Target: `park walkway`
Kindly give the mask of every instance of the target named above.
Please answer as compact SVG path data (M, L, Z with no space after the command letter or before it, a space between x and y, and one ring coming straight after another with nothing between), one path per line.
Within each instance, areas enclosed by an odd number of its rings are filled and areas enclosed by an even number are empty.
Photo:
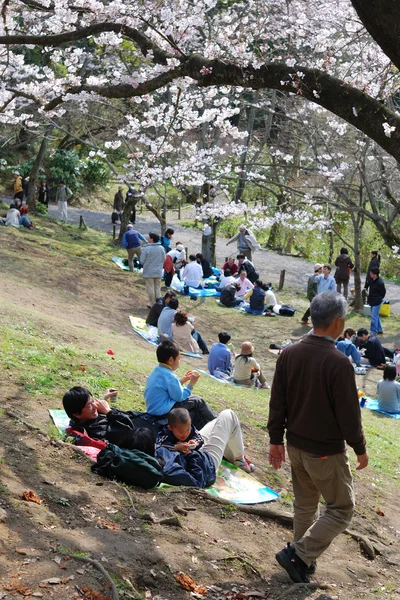
M313 263L304 259L282 255L268 250L264 249L253 253L253 259L261 278L267 282L271 281L276 290L281 270L285 269L285 285L295 290L300 290L305 293L308 277L313 273ZM79 224L80 216L82 215L88 227L107 232L112 235L113 227L111 222L110 213L93 211L82 209L68 208L69 222ZM201 251L201 231L182 226L175 222L170 221L167 226L174 229L175 233L173 238L174 242L181 241L191 254ZM136 227L145 236L151 231L159 233L160 229L159 223L151 213L146 212L137 215ZM216 246L217 266L221 266L227 256L237 256L236 243L226 246L226 238L218 237ZM386 282L387 294L386 298L391 302L393 312L400 315L400 285L394 283ZM55 205L50 205L49 210L50 215L57 216L57 209ZM283 290L279 295L280 302L285 302ZM185 215L185 220L189 219L189 215ZM117 224L117 235L119 227ZM362 280L366 279L364 274Z
M271 281L276 290L281 270L285 269L285 286L305 293L308 277L313 273L313 263L304 259L281 255L266 249L253 253L253 259L261 278L266 282ZM78 225L82 215L88 227L108 233L112 236L113 228L109 212L95 211L79 208L68 207L68 221ZM167 226L175 229L174 242L181 241L191 254L201 251L201 240L202 234L200 230L184 227L174 221L170 221ZM145 236L151 231L159 233L160 229L159 223L151 213L146 212L137 214L136 227ZM227 256L236 256L237 252L235 243L226 247L226 238L218 237L216 246L217 266L221 266ZM400 314L400 284L385 282L387 293L386 297L391 303L392 311L396 314ZM52 204L49 208L49 214L56 217L58 213L56 205ZM279 295L279 301L285 302L284 289ZM191 216L185 211L184 220L190 220ZM10 203L10 198L0 198L5 202ZM117 224L117 236L119 227ZM362 280L366 279L364 274Z

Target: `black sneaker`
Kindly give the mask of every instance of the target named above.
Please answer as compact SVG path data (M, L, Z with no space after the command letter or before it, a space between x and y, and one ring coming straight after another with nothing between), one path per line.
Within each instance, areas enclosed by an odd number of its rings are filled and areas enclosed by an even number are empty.
M308 570L307 566L297 555L293 547L289 546L277 553L275 557L278 563L281 567L285 569L291 579L295 583L309 583Z
M306 567L306 572L308 576L312 576L315 574L317 566L317 561L313 561L313 563L308 567ZM286 548L282 549L284 550L282 551L287 553L289 548L290 548L291 544L290 542L287 542L287 544Z

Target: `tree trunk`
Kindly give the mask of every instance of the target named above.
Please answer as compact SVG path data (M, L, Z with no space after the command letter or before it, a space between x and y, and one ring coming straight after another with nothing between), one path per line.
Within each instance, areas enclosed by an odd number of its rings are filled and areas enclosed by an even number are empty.
M354 235L354 276L355 298L354 309L358 312L362 312L363 306L362 292L361 277L361 267L360 244L360 240L362 227L363 223L363 219L360 221L358 217L352 214L352 216Z
M202 249L201 251L205 259L209 261L210 265L216 266L216 244L217 232L219 221L210 223L210 225L212 230L211 234L206 236L203 233L202 238Z
M245 145L245 148L240 158L240 168L239 179L235 193L233 198L234 202L239 202L242 197L247 179L247 169L246 167L247 157L252 138L253 131L256 112L256 107L251 107L249 114L247 128L248 133Z
M124 209L121 215L121 224L118 238L115 243L122 246L122 238L125 232L130 221L131 216L132 212L135 208L141 197L141 194L138 192L134 192L134 194L127 200L125 204Z
M30 210L34 211L36 208L36 199L35 195L38 173L43 161L46 152L49 144L49 136L54 126L48 125L45 129L41 144L34 163L30 172L29 176L29 180L27 196L27 203Z

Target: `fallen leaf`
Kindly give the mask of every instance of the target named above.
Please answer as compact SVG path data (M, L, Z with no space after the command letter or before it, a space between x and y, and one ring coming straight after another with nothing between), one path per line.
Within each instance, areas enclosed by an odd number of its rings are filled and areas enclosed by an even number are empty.
M96 590L91 589L86 587L82 587L82 590L84 594L84 600L112 600L111 598Z
M23 492L23 497L26 501L35 503L40 504L42 503L42 500L38 497L36 493L31 490L28 490Z
M379 516L385 516L385 513L379 508L378 509L377 507L376 512Z
M97 526L103 529L113 530L116 531L120 530L120 526L116 523L105 521L107 520L99 519L96 524L97 524Z
M207 591L206 587L197 586L193 579L189 576L182 572L178 572L180 573L175 574L175 578L179 585L184 589L188 591L198 593L196 594L206 595Z

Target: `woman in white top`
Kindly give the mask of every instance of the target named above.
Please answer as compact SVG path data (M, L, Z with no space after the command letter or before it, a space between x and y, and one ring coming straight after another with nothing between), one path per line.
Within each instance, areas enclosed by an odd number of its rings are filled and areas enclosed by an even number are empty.
M261 370L260 366L252 356L254 348L251 342L243 342L241 348L241 352L235 357L233 377L235 384L244 385L251 387L257 384L257 380L261 384L261 388L267 389L270 387L267 382Z
M395 381L396 375L396 367L393 365L387 365L384 369L383 376L383 380L380 380L377 384L377 389L379 409L389 413L400 413L400 383Z
M234 276L232 276L230 269L225 269L223 273L220 277L219 289L221 290L228 285L235 282L236 280Z

